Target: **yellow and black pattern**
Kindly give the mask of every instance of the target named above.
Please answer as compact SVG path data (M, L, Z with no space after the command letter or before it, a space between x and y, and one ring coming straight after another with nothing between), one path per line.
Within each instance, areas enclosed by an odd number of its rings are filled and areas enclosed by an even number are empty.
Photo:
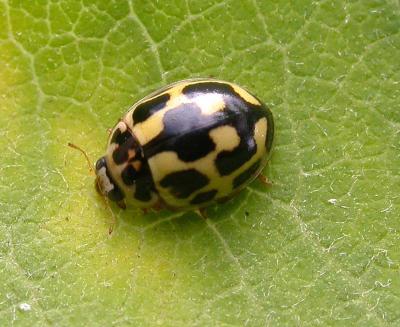
M237 85L212 79L199 79L177 82L145 98L132 107L116 126L111 134L105 159L109 173L127 198L133 199L136 204L142 207L150 207L158 203L174 208L186 208L204 206L215 200L228 197L245 186L261 172L271 148L274 130L272 114L258 99Z

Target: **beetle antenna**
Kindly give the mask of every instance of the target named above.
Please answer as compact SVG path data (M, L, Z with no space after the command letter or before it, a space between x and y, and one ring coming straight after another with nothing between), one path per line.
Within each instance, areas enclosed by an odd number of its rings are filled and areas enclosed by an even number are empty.
M103 195L102 196L102 197L108 210L110 211L112 220L111 221L108 233L111 235L113 231L116 224L117 220L109 202L107 197ZM84 156L85 157L88 164L89 169L92 174L95 175L91 162L87 154L83 149L78 146L74 144L69 142L68 146L81 152ZM100 190L99 180L97 178L96 180L96 185L98 190Z
M93 175L95 174L90 160L87 154L83 149L78 146L74 144L69 142L68 145L70 147L75 149L79 151L83 154L86 159L90 171Z

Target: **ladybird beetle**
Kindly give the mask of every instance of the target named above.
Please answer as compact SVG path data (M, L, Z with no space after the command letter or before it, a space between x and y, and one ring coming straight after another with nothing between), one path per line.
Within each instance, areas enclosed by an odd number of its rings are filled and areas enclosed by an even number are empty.
M195 209L204 207L215 201L227 199L239 191L260 174L266 163L271 150L274 132L274 123L271 111L254 96L236 84L212 79L193 79L176 82L149 95L132 106L111 131L105 155L98 160L95 166L97 190L124 208L126 200L141 208Z

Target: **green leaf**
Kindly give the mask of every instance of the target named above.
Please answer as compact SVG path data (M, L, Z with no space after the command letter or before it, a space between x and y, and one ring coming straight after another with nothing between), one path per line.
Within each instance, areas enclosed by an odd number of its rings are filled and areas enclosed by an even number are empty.
M166 1L48 1L0 0L0 234L0 325L109 326L113 325L212 326L316 326L380 326L400 323L400 196L400 33L400 8L397 0L342 1L182 0ZM69 141L85 148L93 161L103 154L108 130L135 100L170 82L196 76L211 76L236 82L251 90L271 107L276 121L276 136L273 154L265 173L275 184L268 188L255 181L233 201L208 209L209 220L203 220L193 213L162 212L144 215L136 207L123 211L112 206L119 223L110 237L108 231L112 215L94 189L93 180L80 153L67 147Z

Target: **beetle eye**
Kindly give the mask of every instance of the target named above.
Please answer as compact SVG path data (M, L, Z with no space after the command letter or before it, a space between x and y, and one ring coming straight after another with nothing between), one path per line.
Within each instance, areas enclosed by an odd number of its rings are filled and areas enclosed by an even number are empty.
M95 166L96 170L96 175L97 173L102 167L106 167L106 162L105 157L100 157L102 158L98 159Z

